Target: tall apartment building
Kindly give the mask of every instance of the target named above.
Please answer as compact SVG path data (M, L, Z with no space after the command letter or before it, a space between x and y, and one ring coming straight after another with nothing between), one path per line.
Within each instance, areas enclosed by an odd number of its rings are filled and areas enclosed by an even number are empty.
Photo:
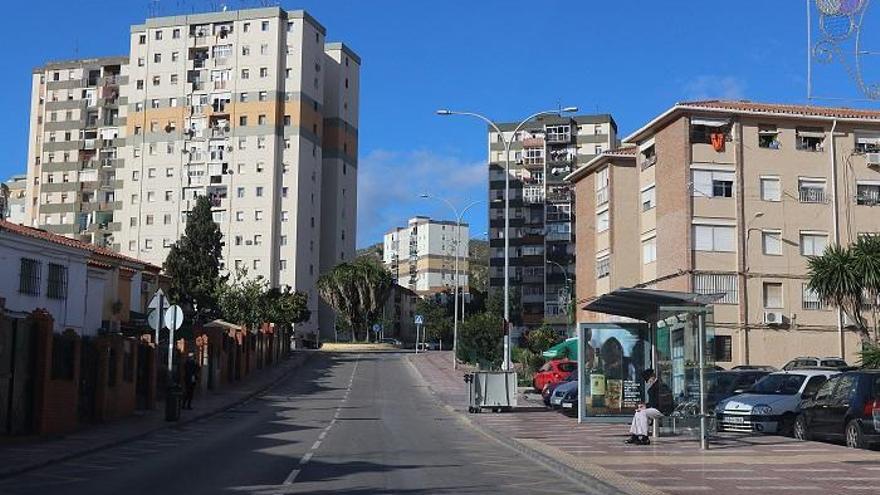
M427 217L418 216L410 219L407 226L395 228L384 235L383 260L396 283L422 296L435 294L447 290L453 290L455 279L455 256L457 250L458 256L459 284L461 293L467 294L469 285L468 277L469 269L468 253L469 239L469 227L467 223L457 227L455 222L433 220Z
M578 246L577 279L579 299L588 299L621 287L633 286L724 295L714 306L715 360L722 365L763 364L779 366L799 355L842 355L853 363L859 347L854 333L839 329L837 311L824 305L806 286L807 257L820 254L829 243L848 244L864 233L880 233L880 218L874 210L880 201L880 111L728 101L700 101L677 104L626 138L624 148L602 154L567 177L575 184ZM604 316L580 311L578 321L607 321Z
M4 219L14 224L23 224L27 222L26 218L27 198L27 174L19 174L11 177L4 183L0 185L4 190L0 196L5 195L4 199L0 201L0 219Z
M118 249L119 222L117 218L121 205L117 197L121 185L122 151L125 145L127 57L106 57L50 63L36 69L32 72L32 85L27 180L26 224L94 244Z
M502 124L500 128L507 140L512 140L510 163L510 283L511 316L514 332L548 323L562 331L566 329L570 317L566 313L575 283L575 243L572 187L562 179L579 166L617 144L617 126L611 115L583 115L572 117L550 117L531 122L514 136L515 124ZM489 128L489 191L490 259L489 290L501 292L504 282L504 191L505 187L504 146L500 136Z
M69 144L36 141L56 159L31 160L34 176L46 175L64 149L113 144L113 175L99 175L110 187L97 190L97 207L108 205L113 217L100 216L96 222L112 231L112 246L124 254L161 265L174 242L184 233L186 217L198 196L209 197L225 241L223 256L226 270L247 269L248 276L261 276L274 286L287 285L308 294L313 318L300 329L333 336L333 312L320 304L314 285L319 273L355 256L360 57L342 43L326 43L326 29L305 11L287 11L274 7L146 19L144 24L131 26L129 65L116 66L123 69L118 135L115 141L98 125L98 142L88 133ZM35 74L33 126L43 138L45 106L63 111L74 102L41 103L45 92L85 83L81 72L54 71L60 65L51 63L45 70L45 88ZM49 224L58 222L59 199L52 197L44 203L45 194L67 187L80 191L83 175L59 177L54 164L55 177L35 186L35 218L55 213ZM95 117L84 107L85 132L104 120L99 98L99 111ZM105 76L101 71L96 82L103 96ZM63 162L68 167L77 154L64 155ZM93 153L103 160L103 147ZM56 123L50 130L67 130ZM71 110L71 119L81 114Z

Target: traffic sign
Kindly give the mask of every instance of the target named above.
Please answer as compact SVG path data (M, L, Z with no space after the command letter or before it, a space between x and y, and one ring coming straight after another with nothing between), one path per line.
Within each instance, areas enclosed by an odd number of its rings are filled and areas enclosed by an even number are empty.
M160 330L159 311L157 310L153 310L148 314L148 318L147 318L149 326L155 331L157 332Z
M418 314L416 314L414 319L414 323L417 325L421 325L424 324L424 319L422 315Z
M162 290L163 289L158 289L154 295L151 299L148 305L148 309L159 309L161 303L163 310L167 309L170 305L167 297Z
M377 323L372 326L372 329L374 333L379 333L382 329L382 325L381 325Z
M171 330L176 330L180 328L183 322L184 318L183 312L179 305L174 305L169 307L166 311L164 315L164 319L165 327Z

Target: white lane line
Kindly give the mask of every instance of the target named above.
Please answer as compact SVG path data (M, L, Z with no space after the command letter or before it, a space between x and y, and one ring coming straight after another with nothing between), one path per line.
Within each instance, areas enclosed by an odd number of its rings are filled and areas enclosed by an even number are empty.
M357 370L359 363L360 355L358 355L355 363L347 390L342 400L343 403L337 406L334 416L328 425L324 429L307 453L303 455L296 468L292 470L284 480L283 485L292 485L295 481L304 466L310 461L313 456L315 451L320 448L322 442L331 428L335 425L340 414L343 404L348 400L348 396L352 386Z

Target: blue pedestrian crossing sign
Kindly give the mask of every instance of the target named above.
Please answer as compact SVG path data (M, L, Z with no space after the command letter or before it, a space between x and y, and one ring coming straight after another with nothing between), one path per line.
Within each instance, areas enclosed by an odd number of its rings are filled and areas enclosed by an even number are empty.
M418 314L416 314L414 320L415 324L418 325L422 325L424 324L424 320L422 315Z

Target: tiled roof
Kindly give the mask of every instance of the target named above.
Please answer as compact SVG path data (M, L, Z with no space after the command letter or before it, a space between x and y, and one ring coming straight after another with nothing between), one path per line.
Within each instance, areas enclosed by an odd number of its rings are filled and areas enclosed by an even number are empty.
M631 157L637 154L638 147L634 146L623 146L623 147L612 149L604 152L602 155L615 156Z
M20 235L50 242L68 247L85 250L101 256L143 265L154 270L160 270L162 268L141 260L123 255L113 250L73 239L44 230L13 223L5 220L0 220L0 231L5 230Z
M766 103L753 102L745 100L703 100L699 101L681 102L676 106L692 108L704 108L709 109L784 115L801 116L813 116L846 119L861 119L880 120L880 111L842 107L828 107L822 106Z

